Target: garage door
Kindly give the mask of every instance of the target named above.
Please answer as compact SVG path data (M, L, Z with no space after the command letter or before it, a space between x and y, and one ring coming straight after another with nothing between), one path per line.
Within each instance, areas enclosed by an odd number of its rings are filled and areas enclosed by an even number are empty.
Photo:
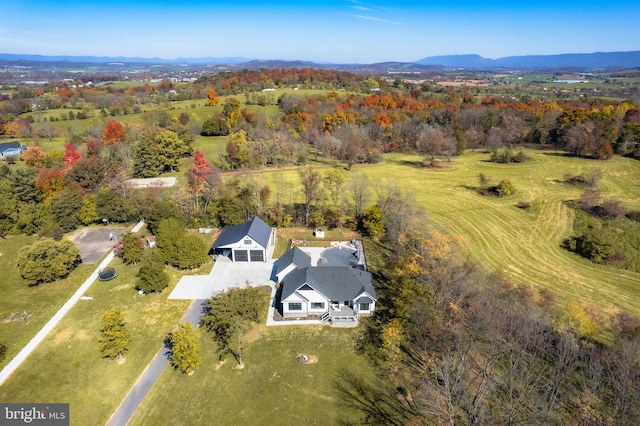
M248 260L248 254L247 250L234 250L234 258L236 262L247 262Z
M263 250L251 250L250 253L250 258L252 262L264 262L264 254Z

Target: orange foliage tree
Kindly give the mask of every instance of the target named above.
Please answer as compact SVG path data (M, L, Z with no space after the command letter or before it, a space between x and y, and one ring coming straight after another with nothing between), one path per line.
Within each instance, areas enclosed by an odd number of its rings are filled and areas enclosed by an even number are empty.
M115 120L110 120L105 126L102 137L103 141L108 145L114 145L119 143L126 139L126 132L123 124Z
M62 189L63 185L63 181L65 174L64 170L56 166L49 168L42 168L40 169L38 178L35 184L36 188L39 190L48 198L56 192Z
M207 91L207 104L210 106L214 106L218 104L219 102L219 98L218 98L216 90L212 87L211 89Z
M22 155L26 165L32 167L39 168L43 167L47 159L47 157L41 147L35 145L27 148L27 149Z

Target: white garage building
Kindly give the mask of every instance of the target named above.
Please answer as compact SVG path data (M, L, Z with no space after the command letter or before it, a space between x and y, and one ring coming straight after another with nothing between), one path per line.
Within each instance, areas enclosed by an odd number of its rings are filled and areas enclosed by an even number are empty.
M276 229L271 227L255 215L254 218L242 224L231 226L223 229L213 245L211 251L216 256L224 256L229 258L234 262L267 262L271 257L276 241Z

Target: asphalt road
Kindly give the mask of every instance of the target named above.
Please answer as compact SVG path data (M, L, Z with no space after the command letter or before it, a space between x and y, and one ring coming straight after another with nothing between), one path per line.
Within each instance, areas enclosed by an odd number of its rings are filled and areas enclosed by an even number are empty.
M159 350L151 362L138 379L129 393L108 422L106 426L125 426L129 421L143 400L169 363L167 355L167 349L163 346ZM202 317L202 311L205 300L194 300L181 320L181 322L185 322L189 321L196 326Z

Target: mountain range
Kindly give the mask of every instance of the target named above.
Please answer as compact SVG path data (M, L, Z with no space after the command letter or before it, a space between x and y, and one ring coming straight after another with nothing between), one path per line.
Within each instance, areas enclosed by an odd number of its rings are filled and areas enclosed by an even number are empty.
M509 69L520 68L543 69L568 68L627 68L640 67L640 51L628 51L626 52L604 52L569 54L512 56L493 59L485 58L477 54L434 56L426 57L415 61L402 63L398 62L375 64L368 64L375 68L381 68L374 65L394 64L396 66L404 64L406 68L414 65L419 69L436 67L451 68L480 69ZM316 63L307 61L259 60L250 58L234 57L180 58L173 59L132 57L63 56L52 56L25 54L0 54L0 63L11 64L35 65L39 63L96 64L135 64L158 65L227 65L246 66L250 68L261 66L266 68L275 66L336 68L340 66L351 67L364 64L340 64Z
M636 67L640 67L640 51L631 51L627 52L604 52L573 54L541 55L512 56L495 59L490 59L477 55L454 55L426 57L414 62L423 65L438 65L448 67L473 68L484 68L488 69L501 68L564 68L568 67L585 68Z

